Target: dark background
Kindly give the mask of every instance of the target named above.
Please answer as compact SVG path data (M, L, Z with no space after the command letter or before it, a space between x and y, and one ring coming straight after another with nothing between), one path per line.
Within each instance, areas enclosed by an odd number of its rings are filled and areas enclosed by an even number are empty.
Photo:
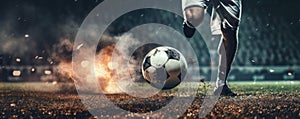
M68 56L70 61L72 51L67 44L72 44L78 29L84 19L93 8L102 2L102 0L2 0L0 6L0 64L3 71L6 66L23 66L28 65L32 66L47 65L57 65L60 61L57 57ZM286 71L293 70L292 73L299 72L297 68L300 64L300 51L298 50L300 39L299 29L300 24L299 1L295 0L282 1L278 0L259 0L255 1L249 0L243 0L243 12L239 35L239 50L235 61L234 66L238 68L249 67L261 67L260 72L263 72L262 68L272 66L279 67L292 67L284 70ZM136 18L129 15L127 21L123 21L114 26L115 28L106 32L109 34L120 34L126 31L130 25L136 23ZM162 17L158 17L158 20L174 22L177 25L179 20L174 20L172 14L166 13ZM199 63L208 66L206 59ZM16 57L23 60L20 62L15 62ZM156 12L150 12L147 14L155 16ZM38 60L36 56L44 58ZM25 38L26 33L29 37Z

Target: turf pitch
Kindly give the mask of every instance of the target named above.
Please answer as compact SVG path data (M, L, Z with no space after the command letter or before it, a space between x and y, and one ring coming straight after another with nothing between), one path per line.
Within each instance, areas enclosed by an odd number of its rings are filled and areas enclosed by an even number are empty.
M128 114L110 115L109 112L114 110L115 107L106 107L108 113L102 114L95 116L91 115L87 109L82 103L79 98L74 87L71 83L40 83L0 83L0 108L0 118L78 118L124 118L133 117L144 118L141 115L132 113ZM220 97L214 108L212 110L205 118L285 118L300 118L300 81L276 81L270 82L262 81L260 82L230 82L230 86L240 95L236 97ZM156 100L168 101L170 97L162 95L157 96L154 98L145 99L147 101L156 103L156 105L150 103L148 104L143 104L145 100L129 97L123 94L111 94L106 97L112 100L118 106L125 109L131 109L130 111L136 111L140 105L146 105L146 107L155 108L159 108L159 105L163 106L163 104L157 103ZM198 118L197 115L201 106L203 95L195 98L194 103L187 110L184 114L175 116L179 118ZM172 111L170 109L170 113L158 114L150 116L149 118L168 118L175 115L170 115ZM135 104L127 105L131 100L135 100ZM193 85L193 83L188 85Z

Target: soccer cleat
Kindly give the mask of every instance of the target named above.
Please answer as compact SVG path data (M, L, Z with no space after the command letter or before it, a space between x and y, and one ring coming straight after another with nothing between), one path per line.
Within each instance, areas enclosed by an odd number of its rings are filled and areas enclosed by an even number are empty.
M183 24L183 30L184 34L187 38L191 38L194 34L196 29L194 28L192 24L187 21L186 20Z
M233 97L238 95L232 91L227 85L225 85L214 89L214 95L217 95L219 91L220 93L221 91L220 95L223 96L229 96Z

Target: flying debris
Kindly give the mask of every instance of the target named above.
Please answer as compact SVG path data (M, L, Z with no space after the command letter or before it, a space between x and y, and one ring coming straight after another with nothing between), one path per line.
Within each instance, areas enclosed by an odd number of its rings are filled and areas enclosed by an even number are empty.
M30 37L29 34L25 34L24 36L25 38L29 38Z

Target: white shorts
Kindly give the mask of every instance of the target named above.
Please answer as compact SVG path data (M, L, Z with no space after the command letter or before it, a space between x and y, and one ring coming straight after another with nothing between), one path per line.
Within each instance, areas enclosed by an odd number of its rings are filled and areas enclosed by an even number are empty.
M229 27L237 29L238 27L241 15L241 0L182 0L182 9L184 10L189 7L196 6L206 8L211 5L213 7L212 20L211 24L212 32L217 31L215 32L219 32L221 31L217 29L220 29L221 25L216 26L216 24L226 23L227 27Z

